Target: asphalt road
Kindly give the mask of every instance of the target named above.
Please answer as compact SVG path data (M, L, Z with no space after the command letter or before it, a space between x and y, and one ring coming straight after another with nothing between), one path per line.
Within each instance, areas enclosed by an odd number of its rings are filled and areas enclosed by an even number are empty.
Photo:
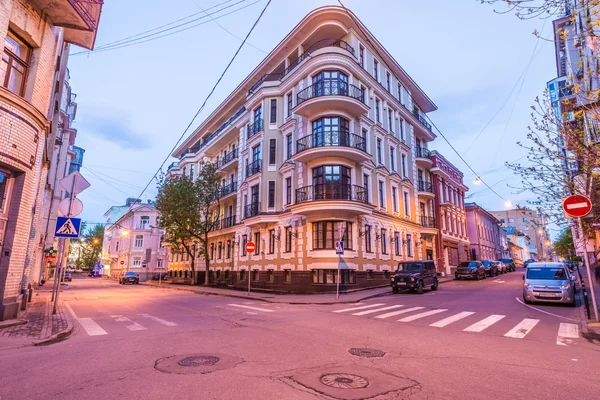
M60 295L75 319L75 333L63 342L44 347L6 348L0 352L0 399L202 399L394 399L398 398L431 399L600 399L600 346L583 338L578 330L581 307L549 305L524 305L521 301L522 270L481 281L456 281L445 283L435 293L387 295L353 305L286 305L152 288L141 285L122 286L111 281L92 279L77 279ZM383 357L363 358L348 353L350 348L367 348L386 352ZM176 363L189 356L203 356L193 361L205 365L185 367Z

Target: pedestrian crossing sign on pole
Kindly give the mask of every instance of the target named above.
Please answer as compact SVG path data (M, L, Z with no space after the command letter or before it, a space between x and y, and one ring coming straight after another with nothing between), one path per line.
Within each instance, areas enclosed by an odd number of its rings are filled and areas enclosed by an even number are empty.
M76 218L58 217L55 232L55 237L74 238L78 238L80 232L81 220L80 218Z
M344 253L344 242L342 241L336 241L335 243L336 255L343 255Z

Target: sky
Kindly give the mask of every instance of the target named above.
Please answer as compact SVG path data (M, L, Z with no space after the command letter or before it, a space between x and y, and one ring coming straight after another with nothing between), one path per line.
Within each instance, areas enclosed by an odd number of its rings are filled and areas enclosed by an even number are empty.
M531 106L537 96L542 96L547 82L556 76L553 42L535 37L532 33L536 28L546 39L552 36L551 20L520 20L513 14L496 13L493 6L481 4L480 0L344 0L344 5L354 12L357 16L437 105L438 110L429 114L431 120L480 177L504 198L520 205L533 198L531 193L518 193L519 179L503 164L507 161L526 162L526 151L516 143L526 140L527 128L531 123ZM70 83L77 96L78 109L74 126L78 131L76 144L86 150L81 172L93 186L79 195L84 204L83 219L92 222L104 222L103 214L113 205L122 205L127 197L138 197L182 134L255 21L268 0L232 0L208 12L243 1L213 16L247 7L214 21L207 17L197 22L203 24L163 38L107 51L85 52L73 46L69 63ZM338 3L332 0L273 0L261 20L189 132L199 125L307 13L320 6ZM104 5L96 42L96 48L161 26L217 5L225 0L107 0ZM465 174L464 182L470 188L467 201L473 201L489 210L504 210L504 201L481 184L474 185L475 176L439 134L429 147L440 152ZM156 197L156 184L152 182L142 197L144 201ZM165 168L175 159L168 159Z

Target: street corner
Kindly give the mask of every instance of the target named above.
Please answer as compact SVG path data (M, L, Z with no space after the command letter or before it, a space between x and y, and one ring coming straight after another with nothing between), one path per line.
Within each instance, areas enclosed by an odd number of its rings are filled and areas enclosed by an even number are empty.
M396 376L375 368L353 364L326 365L307 369L297 370L279 377L279 380L300 391L318 396L326 396L332 399L357 400L387 395L396 398L408 397L421 390L421 386L419 382L408 378Z
M193 353L195 354L174 355L161 358L155 361L154 367L157 371L170 374L188 375L191 374L206 374L214 372L233 368L244 361L242 358L226 354L218 353Z
M600 323L596 322L584 324L584 328L582 332L582 336L590 343L600 345Z

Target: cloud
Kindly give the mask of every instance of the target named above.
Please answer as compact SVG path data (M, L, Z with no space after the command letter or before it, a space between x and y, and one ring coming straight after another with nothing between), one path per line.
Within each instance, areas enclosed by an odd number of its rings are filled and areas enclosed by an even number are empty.
M142 150L149 149L151 146L148 137L137 132L131 127L124 117L113 112L105 115L86 115L82 123L84 130L82 133L96 137L118 145L123 149Z

